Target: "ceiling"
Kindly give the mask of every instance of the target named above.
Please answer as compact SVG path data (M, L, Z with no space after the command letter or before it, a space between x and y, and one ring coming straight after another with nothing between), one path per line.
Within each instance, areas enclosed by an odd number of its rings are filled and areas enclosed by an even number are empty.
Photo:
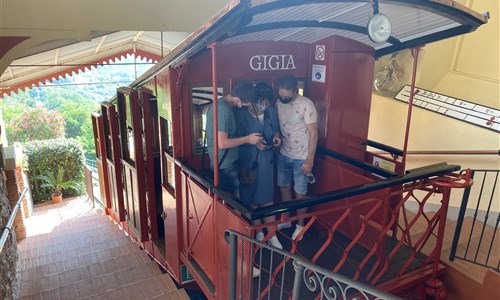
M135 54L155 61L167 54L173 47L207 20L228 4L229 0L212 0L208 1L188 0L178 1L148 0L147 2L131 0L101 0L73 1L45 0L43 1L28 0L24 1L1 1L0 9L0 98L22 89L62 76L80 71L92 65L107 63L128 54Z
M57 40L48 42L31 49L25 56L15 60L10 64L0 78L2 93L8 95L14 92L49 82L54 78L71 76L73 72L79 72L87 70L94 66L120 61L121 57L134 54L139 58L145 58L149 61L157 62L172 50L171 49L187 37L189 33L183 32L154 32L132 31L118 31L97 36L87 42L72 43L68 44L67 41Z

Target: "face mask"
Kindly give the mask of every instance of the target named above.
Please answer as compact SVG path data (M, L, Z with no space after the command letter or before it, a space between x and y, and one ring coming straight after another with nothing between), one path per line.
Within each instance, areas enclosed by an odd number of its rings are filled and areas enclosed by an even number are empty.
M281 103L286 104L292 101L293 100L293 96L287 97L279 96L278 99L279 99Z
M255 104L255 108L258 110L262 111L262 112L266 110L268 106L263 104Z

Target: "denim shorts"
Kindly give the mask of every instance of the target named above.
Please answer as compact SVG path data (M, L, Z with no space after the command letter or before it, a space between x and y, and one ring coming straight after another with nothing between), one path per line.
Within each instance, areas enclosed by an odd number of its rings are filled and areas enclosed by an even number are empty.
M301 159L294 159L286 156L280 153L278 158L277 169L277 185L280 187L288 187L293 186L295 193L305 195L307 194L307 190L308 184L306 177L303 173L301 169L305 161Z

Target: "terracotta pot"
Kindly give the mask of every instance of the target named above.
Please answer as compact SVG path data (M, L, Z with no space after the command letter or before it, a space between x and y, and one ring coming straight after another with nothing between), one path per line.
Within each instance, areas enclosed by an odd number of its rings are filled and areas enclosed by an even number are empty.
M55 203L61 203L62 201L62 194L56 195L52 194L54 195L51 195L52 202Z

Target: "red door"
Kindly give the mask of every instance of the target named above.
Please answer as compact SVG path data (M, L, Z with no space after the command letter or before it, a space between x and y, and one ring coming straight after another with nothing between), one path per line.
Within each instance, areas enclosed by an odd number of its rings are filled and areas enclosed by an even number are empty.
M109 193L111 205L110 214L117 223L121 222L125 220L125 214L123 196L122 171L121 156L118 133L118 120L115 106L108 102L103 102L101 106L101 110L103 125L103 135L105 143L105 156L107 168L108 178Z
M109 183L107 165L107 160L104 156L106 152L106 147L104 131L103 124L103 119L102 114L95 112L91 114L92 121L94 138L94 142L96 155L96 162L98 174L99 181L100 195L100 199L104 205L107 213L109 216L111 207L112 207L111 200L109 193Z
M126 88L119 88L117 93L120 136L122 155L124 190L124 196L126 211L126 219L129 228L140 242L149 241L148 230L147 204L146 191L146 178L148 175L145 166L145 157L143 143L143 117L141 113L141 106L137 90Z

